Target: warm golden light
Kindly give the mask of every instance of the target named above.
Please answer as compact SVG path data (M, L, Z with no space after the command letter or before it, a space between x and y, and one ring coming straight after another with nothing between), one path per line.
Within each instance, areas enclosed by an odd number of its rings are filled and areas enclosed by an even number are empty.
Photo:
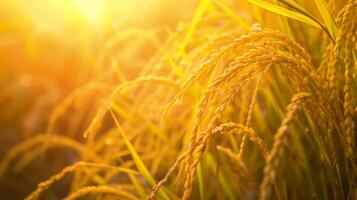
M93 26L98 28L98 25L100 28L100 24L105 22L104 21L106 16L104 15L109 11L107 10L106 9L106 1L96 0L71 0L82 16Z
M96 32L101 32L110 27L112 19L114 18L129 14L138 4L145 1L139 0L141 1L109 0L53 0L49 1L45 0L38 0L26 1L14 0L13 2L20 10L20 12L24 11L24 13L28 15L29 19L33 21L36 26L55 29L62 28L65 26L82 26L86 24L92 27Z
M165 200L214 199L241 200L357 199L357 94L356 65L357 17L357 0L0 0L0 199L24 200L110 200L114 199L137 200Z

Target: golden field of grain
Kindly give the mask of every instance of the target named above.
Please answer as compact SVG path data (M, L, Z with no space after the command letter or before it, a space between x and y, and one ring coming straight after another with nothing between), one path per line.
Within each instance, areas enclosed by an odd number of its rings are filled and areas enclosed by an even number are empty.
M130 200L220 199L267 200L335 199L342 200L357 199L357 157L356 153L357 89L357 0L119 0L1 0L0 8L0 199L53 200L61 199Z

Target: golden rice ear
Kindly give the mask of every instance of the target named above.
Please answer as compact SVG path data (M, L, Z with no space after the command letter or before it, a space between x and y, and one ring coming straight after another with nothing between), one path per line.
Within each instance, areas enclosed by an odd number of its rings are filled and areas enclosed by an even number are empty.
M112 169L121 172L129 174L137 174L139 173L135 171L130 169L102 164L94 163L82 162L78 162L74 164L66 167L60 172L50 177L49 179L38 184L37 189L30 194L30 195L25 198L27 200L34 200L39 199L40 195L47 189L56 182L60 181L63 177L81 167L90 167L106 169ZM78 195L84 193L88 193L83 191L74 194L70 196L72 199L79 197ZM110 188L108 188L108 193L109 192L114 190L109 190ZM122 194L126 194L124 193L119 193Z
M251 40L258 40L257 45L261 39L266 46L262 47L250 46L248 42L247 46L251 48L244 54L235 58L223 71L223 72L215 77L204 92L198 105L198 111L196 114L194 123L191 131L190 142L185 153L184 164L184 171L187 175L185 181L183 199L188 199L191 193L193 180L196 172L197 166L203 155L208 143L212 136L213 129L217 124L227 106L228 107L238 92L237 88L243 87L251 78L267 72L272 65L279 63L289 64L298 68L293 75L298 79L303 79L302 76L312 74L313 70L310 63L310 58L306 52L298 45L283 35L273 31L267 30L265 31L259 30L257 31L252 31ZM229 84L227 95L223 97L220 105L214 111L209 120L206 130L202 131L201 135L197 135L201 121L210 104L211 100L220 88L223 88ZM284 47L288 47L293 46L292 50L301 55L292 55L287 52L278 51L274 52L274 48L278 48L280 44ZM161 183L165 183L167 179L182 158L178 159L174 166ZM248 36L242 37L234 41L238 44L242 41L247 40ZM270 42L263 40L266 38L276 38L277 42L274 41ZM234 45L227 45L226 52L230 48L234 48ZM189 78L186 85L192 85ZM271 33L269 34L261 35L261 33ZM245 139L242 144L244 148ZM301 88L305 88L302 84ZM262 144L261 140L259 143ZM249 111L248 118L249 120Z
M31 149L36 148L40 150L39 153L43 153L44 147L47 148L53 146L58 146L63 147L74 150L81 156L86 155L91 159L98 160L97 156L94 151L89 150L82 144L76 141L71 138L54 134L49 135L45 134L41 134L31 138L21 143L9 150L1 161L0 166L0 177L3 176L6 171L10 166L11 162L18 156L20 156L25 152L31 154ZM34 158L32 155L30 158Z
M46 129L46 133L49 134L53 133L55 124L59 119L60 117L64 115L69 107L75 100L75 99L83 97L85 94L99 90L105 90L110 91L112 88L112 86L108 84L103 83L99 83L91 82L90 83L77 89L65 98L59 103L56 105L51 114L49 118L49 121Z
M355 146L354 142L355 123L353 119L353 96L352 92L353 88L352 84L354 67L356 64L353 51L356 48L353 44L357 34L354 34L357 21L355 16L357 15L355 7L357 6L357 2L353 0L350 0L343 8L338 15L337 20L339 26L339 33L336 44L333 47L331 58L331 62L329 64L329 84L332 95L331 96L331 102L337 109L339 105L337 103L340 90L343 92L343 118L344 116L343 128L344 142L346 145L345 149L346 153L350 159L354 159ZM344 83L343 88L338 88L338 70L341 66L341 63L343 66L343 79ZM342 63L340 60L342 55L344 57Z
M283 155L286 150L284 150L288 147L287 141L288 133L288 126L293 120L296 113L299 109L306 99L312 96L308 93L298 93L293 96L290 103L287 107L287 113L282 122L279 128L274 136L274 141L273 146L271 150L267 159L267 163L264 169L264 174L263 179L260 186L260 199L265 200L269 199L271 191L272 184L274 183L278 169L279 165L280 165L282 153Z
M107 195L116 196L120 198L131 200L138 200L140 199L133 195L128 192L121 190L120 187L115 187L106 185L102 185L100 186L89 186L81 188L76 191L72 193L68 196L63 199L66 200L73 200L78 199L87 195L101 195L103 194Z

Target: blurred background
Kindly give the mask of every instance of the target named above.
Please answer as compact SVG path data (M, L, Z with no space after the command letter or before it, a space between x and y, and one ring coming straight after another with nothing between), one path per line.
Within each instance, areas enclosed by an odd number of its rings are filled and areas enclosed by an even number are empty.
M198 2L187 0L176 1L172 0L67 0L0 0L0 128L0 159L14 145L34 135L45 132L49 116L55 105L75 89L94 79L111 80L109 69L110 61L105 50L114 41L115 45L115 49L110 51L113 55L115 62L125 75L125 78L135 78L142 68L143 64L154 54L157 48L152 43L135 36L141 34L146 31L155 33L158 42L163 42L167 36L167 30L175 29L179 21L190 20ZM45 166L32 169L21 170L21 173L10 170L0 181L0 193L2 199L20 199L33 190L36 183L61 169L64 165L54 163L54 170L42 170ZM60 124L64 127L57 127L56 131L66 130L69 124Z

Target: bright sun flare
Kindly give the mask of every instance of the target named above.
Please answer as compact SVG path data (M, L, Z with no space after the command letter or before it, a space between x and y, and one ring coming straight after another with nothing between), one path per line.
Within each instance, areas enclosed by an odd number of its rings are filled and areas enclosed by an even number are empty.
M98 30L104 29L110 26L111 17L131 12L133 9L140 1L110 0L54 0L50 1L42 0L33 0L30 4L20 0L18 3L28 15L37 25L41 26L58 28L70 24L75 24L79 25L83 23L90 25L93 29Z

